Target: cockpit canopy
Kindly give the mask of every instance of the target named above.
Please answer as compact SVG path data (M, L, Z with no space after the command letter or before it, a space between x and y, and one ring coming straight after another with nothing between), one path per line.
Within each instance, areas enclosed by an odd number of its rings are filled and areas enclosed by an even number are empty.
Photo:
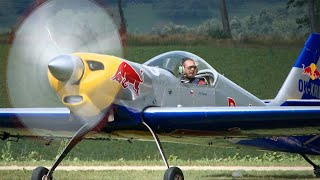
M189 52L181 51L169 51L171 52L164 53L157 56L144 63L144 65L162 68L167 70L174 74L177 78L181 77L181 74L179 74L178 70L181 65L181 63L182 59L187 57L193 59L197 66L199 75L200 74L211 74L213 79L212 78L213 82L217 76L217 74L216 70L212 67L204 60L198 56Z

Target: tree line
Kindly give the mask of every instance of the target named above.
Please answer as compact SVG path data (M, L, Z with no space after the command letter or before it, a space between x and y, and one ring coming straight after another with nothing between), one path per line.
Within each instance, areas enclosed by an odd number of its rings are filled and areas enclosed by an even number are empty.
M230 25L228 9L229 10L245 3L250 3L251 0L243 1L245 0L238 0L231 3L225 0L214 1L210 0L202 0L201 2L194 0L177 1L165 0L144 0L143 3L152 3L153 8L161 9L159 13L164 16L168 16L174 18L182 18L194 17L207 18L212 17L213 9L219 9L222 28L224 38L231 38L235 31L245 31L241 30L242 26L239 18L233 18ZM309 28L309 32L320 32L320 1L312 0L286 0L286 10L294 9L301 12L295 20L298 29L305 28ZM268 33L267 22L271 27L273 22L277 23L273 26L277 26L274 31L278 31L282 28L285 32L284 23L276 19L278 17L272 17L267 10L261 10L260 14L256 17L252 14L248 16L250 18L245 20L246 28L247 28L246 33L251 31L254 35L258 33ZM170 31L187 32L188 28L182 25L178 26L171 25L164 27ZM260 30L254 30L255 26L261 24ZM278 2L275 0L269 0L268 3L273 3ZM120 10L121 19L126 19L123 15ZM287 12L278 12L284 14ZM121 3L121 0L117 1ZM160 31L166 31L165 29ZM121 28L126 28L126 26ZM217 31L215 32L222 33Z
M272 12L263 9L258 13L248 15L245 17L230 16L230 12L239 7L247 4L257 2L254 0L218 0L214 1L210 0L204 0L200 1L196 0L179 0L175 1L169 0L95 0L107 6L111 5L115 7L119 18L119 31L124 42L126 40L126 36L128 23L125 16L125 8L131 3L140 3L151 4L153 8L159 16L165 16L173 19L186 18L200 18L204 22L197 27L190 28L183 25L172 24L168 24L160 28L154 27L153 30L154 34L189 32L193 33L196 31L200 34L206 34L212 37L235 38L245 35L257 36L261 34L267 35L276 34L294 34L300 30L307 33L314 32L320 32L320 0L268 0L268 3L273 4L281 1L287 6L277 12ZM0 16L3 15L21 13L22 5L16 6L17 2L10 1L4 0L2 7L3 11L0 11ZM47 0L22 0L26 6L32 1L37 4L41 4ZM294 21L285 17L288 16L288 11L296 11L295 17ZM10 4L7 8L6 4Z

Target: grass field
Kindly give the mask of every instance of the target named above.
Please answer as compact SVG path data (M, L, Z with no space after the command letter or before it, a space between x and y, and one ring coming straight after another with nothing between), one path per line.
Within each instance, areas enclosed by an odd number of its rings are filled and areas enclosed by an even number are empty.
M204 166L223 165L268 166L309 166L307 162L302 159L300 155L278 152L271 152L263 151L251 148L239 148L235 146L226 147L222 146L205 146L167 143L163 143L164 150L168 158L169 163L181 166L190 165L200 165ZM132 141L132 142L116 140L106 141L102 141L84 140L72 150L61 165L164 165L154 142ZM39 141L23 139L18 142L12 142L0 141L0 165L43 165L50 166L58 154L64 147L66 141L53 141L50 146L46 146L44 141ZM316 163L320 162L319 157L311 157ZM217 144L219 143L217 139Z
M186 166L190 165L203 166L216 166L220 165L231 166L310 166L298 155L276 152L267 152L254 149L228 148L222 147L200 146L179 144L167 143L163 143L164 148L171 166ZM61 165L100 166L136 166L143 165L151 166L153 165L164 166L154 142L150 142L132 141L132 143L125 141L114 140L108 141L99 141L85 140L75 147L62 163ZM16 143L12 142L0 141L0 150L1 154L0 161L0 166L10 166L14 165L23 166L51 166L57 154L64 146L67 141L55 141L49 146L44 145L44 141L23 139ZM273 171L269 172L251 171L199 171L189 170L184 172L186 179L261 179L314 179L313 171ZM110 171L67 171L57 170L54 175L56 179L86 179L110 179L114 180L119 179L142 179L162 179L164 171L160 170L156 171L134 171L130 170L126 171L120 171L116 170ZM12 171L0 171L0 180L13 179L29 179L32 172L27 170L16 170ZM312 157L318 163L320 162L318 157ZM238 174L236 178L232 176L233 173Z
M196 180L200 179L202 180L225 179L315 179L315 178L312 172L306 171L287 172L279 171L264 172L250 171L239 171L235 172L229 171L184 171L185 179ZM101 179L120 180L124 179L129 180L159 180L163 179L164 171L149 171L144 171L56 171L54 174L54 178L59 179L75 179L82 180L92 179L96 180ZM30 179L31 171L22 170L20 171L0 171L1 180L21 180ZM239 176L232 176L236 174Z

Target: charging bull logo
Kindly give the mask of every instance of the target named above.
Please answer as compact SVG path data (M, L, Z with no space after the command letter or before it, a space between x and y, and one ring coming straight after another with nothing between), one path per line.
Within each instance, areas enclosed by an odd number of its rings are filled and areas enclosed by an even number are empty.
M303 73L301 74L305 74L309 76L311 76L309 77L313 80L318 79L320 79L320 74L319 70L318 70L316 65L313 63L311 63L310 66L306 67L304 66L306 65L302 64L303 68Z
M144 82L144 81L136 71L131 65L125 62L122 62L118 67L118 68L114 76L110 78L112 79L110 80L114 80L121 84L121 85L124 89L128 88L128 86L130 83L133 87L134 92L135 90L136 95L139 95L140 84ZM140 72L142 76L143 71L141 69Z

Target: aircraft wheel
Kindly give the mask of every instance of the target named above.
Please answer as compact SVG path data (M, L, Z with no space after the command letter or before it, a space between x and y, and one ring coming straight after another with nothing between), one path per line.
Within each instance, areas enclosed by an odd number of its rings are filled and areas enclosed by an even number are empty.
M49 171L47 168L39 166L38 168L37 166L37 168L33 170L31 180L51 180L51 177L48 177L47 174Z
M164 180L184 180L184 177L182 172L181 169L180 169L177 167L171 167L167 169L164 175Z

